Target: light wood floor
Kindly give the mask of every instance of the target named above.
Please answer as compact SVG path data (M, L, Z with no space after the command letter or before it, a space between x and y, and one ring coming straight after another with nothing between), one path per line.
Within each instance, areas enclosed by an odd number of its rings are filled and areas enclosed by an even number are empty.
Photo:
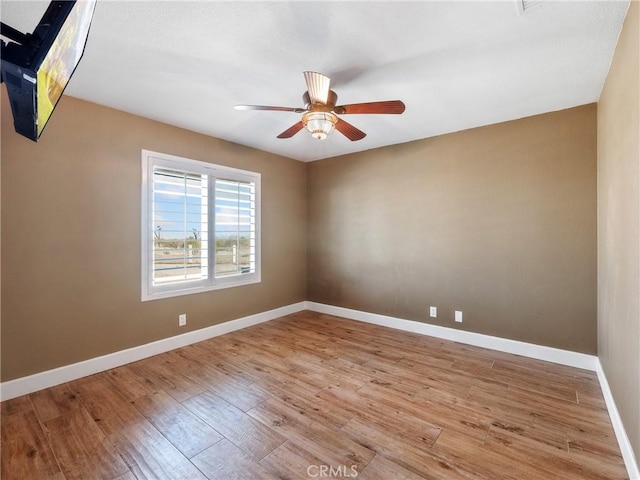
M363 480L418 479L622 479L626 474L595 373L310 312L302 312L2 403L2 479L68 480L127 479L302 479L347 478Z

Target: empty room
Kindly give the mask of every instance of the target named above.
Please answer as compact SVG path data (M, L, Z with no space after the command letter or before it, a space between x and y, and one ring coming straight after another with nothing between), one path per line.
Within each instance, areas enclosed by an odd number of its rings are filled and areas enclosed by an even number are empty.
M640 479L640 1L482 1L0 1L1 73L0 477L4 480L503 479Z

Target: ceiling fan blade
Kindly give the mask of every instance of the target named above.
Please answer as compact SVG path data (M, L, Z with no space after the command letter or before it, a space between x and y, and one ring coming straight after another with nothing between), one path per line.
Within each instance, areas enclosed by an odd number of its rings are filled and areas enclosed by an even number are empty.
M251 105L235 105L233 109L240 110L259 110L278 111L282 111L298 113L302 113L306 111L305 109L296 107L285 107L273 106Z
M302 121L299 122L293 125L276 137L282 139L286 138L290 138L300 131L303 127L303 125Z
M352 125L342 119L338 119L337 123L335 125L335 129L339 131L344 135L351 141L357 141L363 139L366 135L366 134Z
M330 87L330 78L320 73L308 71L302 73L304 73L305 80L311 103L318 103L327 104Z
M402 114L405 110L405 104L399 100L393 100L391 101L383 101L336 106L334 110L335 114Z

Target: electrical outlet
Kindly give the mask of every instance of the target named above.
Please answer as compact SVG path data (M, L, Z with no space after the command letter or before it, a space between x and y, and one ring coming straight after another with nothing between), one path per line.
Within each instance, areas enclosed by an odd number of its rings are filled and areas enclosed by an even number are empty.
M430 317L436 318L437 316L437 307L431 306L430 307Z
M455 314L455 322L463 323L463 316L462 311L457 311L456 309Z
M179 326L185 326L186 324L187 319L187 315L185 314L180 314L179 317Z

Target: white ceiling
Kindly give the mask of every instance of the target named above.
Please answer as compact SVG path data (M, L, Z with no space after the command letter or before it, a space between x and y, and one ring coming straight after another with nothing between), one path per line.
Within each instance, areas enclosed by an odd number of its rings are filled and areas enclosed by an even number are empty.
M594 102L599 99L629 1L560 1L526 0L524 14L519 15L516 0L495 2L421 1L406 2L278 1L98 1L85 54L65 94L301 161L310 161L428 137ZM368 134L362 141L351 142L337 131L324 141L315 140L304 130L290 139L276 139L277 135L300 119L300 113L233 110L234 104L255 104L304 107L301 96L306 91L303 74L306 69L330 75L339 104L400 99L407 105L403 115L350 115L344 119ZM49 2L1 0L1 21L27 34L33 30Z

